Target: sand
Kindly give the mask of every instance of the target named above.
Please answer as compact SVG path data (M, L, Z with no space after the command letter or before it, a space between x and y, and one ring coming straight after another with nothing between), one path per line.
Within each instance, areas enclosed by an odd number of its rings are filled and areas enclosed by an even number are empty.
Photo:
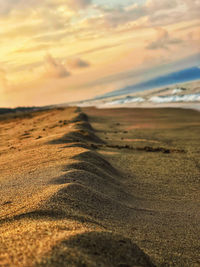
M199 183L200 172L199 143L200 116L198 112L192 110L170 109L130 109L100 110L93 108L78 109L71 107L54 109L45 111L29 112L14 116L1 115L0 121L0 266L117 266L121 267L144 266L200 266L199 253L200 211Z

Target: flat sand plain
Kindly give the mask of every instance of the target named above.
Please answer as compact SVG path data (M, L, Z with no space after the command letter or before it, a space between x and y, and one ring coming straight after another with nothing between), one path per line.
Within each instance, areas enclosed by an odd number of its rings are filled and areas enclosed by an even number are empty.
M17 115L1 116L0 123L0 266L116 266L120 267L147 266L199 266L200 200L199 190L200 170L200 117L198 111L177 109L113 109L101 110L93 108L78 109L72 107L25 113Z

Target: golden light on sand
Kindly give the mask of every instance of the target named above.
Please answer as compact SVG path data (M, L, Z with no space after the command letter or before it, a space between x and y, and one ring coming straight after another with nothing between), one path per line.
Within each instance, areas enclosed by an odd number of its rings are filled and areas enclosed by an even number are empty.
M16 113L0 114L0 171L0 265L9 266L137 266L153 267L173 262L178 266L195 266L199 259L198 253L200 217L198 212L199 190L198 178L199 174L198 164L199 132L200 124L199 111L179 109L105 109L68 107L36 110L26 110ZM177 257L179 249L183 252ZM189 234L185 235L185 228Z
M0 0L0 267L63 267L112 267L199 266L200 231L199 192L200 162L199 158L200 106L200 0L13 0Z

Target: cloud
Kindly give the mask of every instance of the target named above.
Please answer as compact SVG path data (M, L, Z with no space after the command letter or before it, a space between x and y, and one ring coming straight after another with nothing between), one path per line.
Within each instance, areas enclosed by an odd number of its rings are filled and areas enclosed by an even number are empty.
M100 12L100 16L89 18L91 25L106 27L109 29L111 28L117 30L124 25L125 27L133 23L139 23L139 25L146 27L162 27L170 24L192 19L197 19L199 16L200 0L148 0L146 2L137 4L135 3L131 5L125 6L116 6L112 8L105 7L96 5L98 6L94 7ZM140 23L140 22L140 20L144 19L144 22ZM145 22L146 17L146 24Z
M44 77L47 78L56 78L54 79L64 78L70 76L70 72L68 72L65 66L60 62L56 60L49 54L47 54L45 58L45 68Z
M165 0L160 1L158 0L148 0L145 5L147 9L148 17L148 21L149 25L154 26L162 26L189 20L199 19L200 0L169 0L171 1Z
M96 6L96 10L100 11L100 16L96 18L92 18L90 21L95 24L113 28L126 24L132 21L135 21L140 18L146 15L146 10L143 5L139 5L135 4L134 5L122 7L108 8L100 6Z
M50 46L49 44L39 44L34 46L33 46L25 48L26 47L22 48L21 48L17 50L13 51L13 53L18 53L16 54L20 53L24 53L37 52L43 50L47 50L51 47Z
M156 40L148 44L149 45L145 48L152 50L161 49L169 49L169 46L178 44L182 42L182 40L180 39L170 37L170 36L167 30L163 28L157 28L155 29L157 32L157 36Z
M92 0L42 0L44 1L36 0L0 0L0 15L7 15L11 13L13 12L11 11L21 11L25 9L33 9L33 8L38 10L45 9L43 10L48 9L51 11L52 8L55 11L58 7L67 8L77 11L78 10L87 8L92 2Z
M187 6L188 8L193 10L198 9L196 11L198 12L200 10L198 10L200 7L200 1L198 0L183 0L183 1Z
M49 81L56 90L61 82L65 91L67 85L71 90L71 82L80 83L80 75L84 81L105 75L110 72L122 79L118 72L127 69L139 67L144 55L151 54L153 64L159 56L176 57L191 53L194 47L196 52L199 41L198 30L195 25L195 32L190 34L185 30L181 32L176 28L187 27L190 22L197 23L196 14L199 10L199 0L161 0L123 1L118 5L119 1L111 1L87 0L0 0L0 19L3 26L0 30L1 49L0 53L1 61L8 61L3 65L7 73L8 81L6 81L6 73L2 71L0 75L1 85L8 83L20 85L27 80L34 81L38 79L40 83ZM41 57L45 53L51 50L57 56L47 55L44 63ZM94 63L93 67L86 69L91 65L84 58ZM169 25L178 21L179 25L171 25L167 31ZM156 30L152 38L152 27ZM54 84L50 78L57 79ZM184 40L183 45L177 45ZM159 60L164 63L164 57ZM149 39L145 44L145 38ZM74 73L70 78L70 72ZM145 45L148 50L144 51ZM173 54L176 48L177 53ZM68 54L65 54L67 48Z
M89 62L86 61L80 58L79 58L75 57L77 58L72 58L67 60L67 64L66 65L70 68L74 69L79 68L86 68L90 66Z
M187 9L187 17L190 19L195 19L195 18L199 19L200 2L199 0L198 0L183 0L183 2L184 2Z
M177 7L178 3L178 1L176 0L161 0L163 1L157 0L147 0L147 1L145 5L148 10L148 11L153 12L163 10L173 9Z
M129 23L133 22L137 22L143 18L146 18L149 24L144 26L155 26L158 20L161 25L166 25L170 21L172 16L174 21L177 14L177 9L183 5L182 0L161 0L163 1L157 0L148 0L144 3L140 3L136 4L136 3L126 6L121 6L110 8L103 7L101 6L97 6L96 9L100 11L101 15L98 20L102 20L101 24L105 23L109 26L115 28L119 26L131 24ZM181 12L181 17L178 16L177 20L183 19L183 13L185 12ZM186 1L188 0L183 0ZM94 22L94 17L93 20Z
M6 15L13 11L13 10L18 9L27 8L36 6L41 2L38 0L7 0L0 0L0 15Z
M92 0L67 0L67 2L66 2L68 7L73 10L77 11L78 10L87 8L92 2Z

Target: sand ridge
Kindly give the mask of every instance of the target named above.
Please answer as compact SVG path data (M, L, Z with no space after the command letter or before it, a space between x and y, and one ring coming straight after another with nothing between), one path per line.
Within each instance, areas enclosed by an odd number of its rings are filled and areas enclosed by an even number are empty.
M199 137L200 125L200 119L199 112L191 110L175 109L135 109L128 108L110 109L105 109L85 108L84 111L89 115L91 123L99 137L106 141L106 144L98 145L98 152L102 155L116 168L121 172L120 180L133 199L130 203L130 207L132 207L132 217L128 217L128 223L126 223L124 229L120 229L139 245L151 258L157 266L199 266L200 262L199 253L199 247L200 243L198 237L200 221L199 211L200 207L199 190L200 175L199 168L200 159L199 154L199 149L200 141ZM135 142L134 139L142 139L144 142ZM140 128L134 128L135 124L141 124ZM152 140L158 141L152 144Z
M149 266L200 266L198 235L200 222L199 209L199 162L199 138L200 120L199 113L191 110L171 109L118 109L104 110L89 108L81 110L76 108L60 108L38 113L2 121L0 125L1 142L0 181L0 266L114 266L118 267Z
M95 145L106 143L95 134L93 128L88 121L87 115L76 109L68 109L54 110L42 113L37 119L33 116L25 122L24 129L27 127L26 123L30 126L34 126L34 131L38 131L34 139L24 137L30 136L30 131L20 134L24 139L19 152L22 158L21 164L17 162L17 157L11 156L7 150L2 155L5 161L9 159L14 160L13 166L17 166L15 175L16 183L13 184L12 177L1 179L2 190L10 194L10 200L5 196L1 206L5 208L0 219L1 234L0 239L0 266L122 266L154 266L149 257L130 239L120 233L117 229L123 228L128 218L133 216L131 204L132 197L120 181L120 172L94 149ZM30 165L27 155L32 151L33 161ZM41 127L48 123L48 127L42 129L45 134L41 135ZM4 177L9 177L11 170L7 169ZM0 165L3 171L5 165ZM54 119L58 120L55 124ZM8 123L16 123L12 121Z

